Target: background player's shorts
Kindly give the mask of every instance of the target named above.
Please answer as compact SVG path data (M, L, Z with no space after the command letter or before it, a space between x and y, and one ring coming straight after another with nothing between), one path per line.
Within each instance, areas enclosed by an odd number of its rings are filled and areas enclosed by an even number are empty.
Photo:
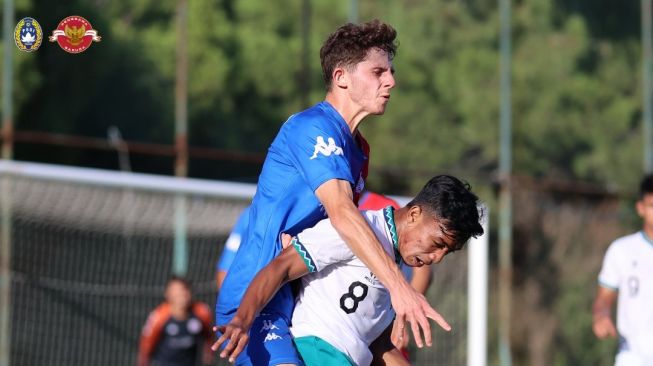
M250 330L250 338L248 344L236 361L236 365L240 366L249 365L259 366L264 365L293 364L299 366L305 366L293 342L292 336L290 332L288 322L284 317L277 314L272 314L262 313L255 319Z
M347 365L356 366L354 362L345 354L327 342L318 337L312 336L303 336L295 339L296 346L304 361L306 366L345 366Z

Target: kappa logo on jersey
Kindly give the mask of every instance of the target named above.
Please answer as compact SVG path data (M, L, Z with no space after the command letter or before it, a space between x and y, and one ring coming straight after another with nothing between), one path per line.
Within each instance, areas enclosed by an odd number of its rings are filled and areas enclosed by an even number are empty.
M263 320L263 325L260 331L261 332L277 329L279 329L276 325L275 326L271 320Z
M336 155L343 155L343 151L341 147L340 147L335 144L335 140L331 137L327 138L328 144L327 144L322 136L317 136L316 140L315 149L313 154L310 160L316 159L319 152L325 156L329 156L333 154Z
M283 338L275 333L268 333L265 338L264 341L265 342L281 339Z
M370 271L369 276L365 276L365 278L371 285L376 286L378 283L379 282L377 277L371 272Z

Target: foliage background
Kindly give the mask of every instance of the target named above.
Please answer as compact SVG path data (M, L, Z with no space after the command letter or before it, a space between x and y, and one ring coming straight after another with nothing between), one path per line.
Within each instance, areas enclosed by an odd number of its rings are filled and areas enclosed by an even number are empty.
M637 228L630 199L642 172L642 78L639 1L517 0L513 2L513 172L533 183L517 189L515 201L515 316L513 336L515 364L611 364L614 343L596 341L591 334L589 312L602 253L612 239ZM361 20L379 18L397 27L400 46L395 62L397 82L387 114L367 120L361 128L373 147L370 188L393 194L413 194L429 175L449 172L469 180L490 207L495 207L495 179L498 157L499 84L498 61L498 2L481 0L359 0ZM174 136L175 26L175 0L16 0L16 20L28 15L38 20L47 36L64 17L78 13L88 19L104 39L81 54L71 55L45 40L39 51L29 54L14 50L15 129L40 131L105 138L108 126L118 126L126 140L172 144ZM263 154L282 122L292 113L324 97L317 51L327 34L348 19L349 1L311 0L308 50L302 49L302 0L188 0L189 109L189 144ZM15 159L118 169L116 153L24 143L15 145ZM238 162L194 159L190 163L190 177L255 181L261 165ZM131 155L134 171L172 175L172 158ZM553 225L565 215L579 219L566 225ZM575 188L589 185L602 193L586 194ZM545 182L566 182L569 188L553 189ZM490 349L495 362L495 338L490 332ZM303 63L303 51L310 57Z

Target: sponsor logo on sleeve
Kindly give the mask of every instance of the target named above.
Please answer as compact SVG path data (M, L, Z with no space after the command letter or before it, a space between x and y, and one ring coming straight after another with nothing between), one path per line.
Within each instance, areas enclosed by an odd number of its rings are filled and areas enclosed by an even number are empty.
M263 325L261 328L260 332L268 331L276 329L279 329L276 325L275 326L271 320L263 320Z
M317 158L319 152L325 156L338 155L343 155L343 149L335 144L335 140L331 137L327 137L327 143L322 136L317 136L316 141L314 152L310 159L311 160Z
M264 341L264 343L270 341L278 340L283 338L275 333L268 333L265 338Z

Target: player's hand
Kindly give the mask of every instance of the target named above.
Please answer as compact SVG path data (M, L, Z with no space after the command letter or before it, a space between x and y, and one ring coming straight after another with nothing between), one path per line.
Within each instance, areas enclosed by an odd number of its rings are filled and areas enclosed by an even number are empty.
M397 349L402 350L408 347L409 342L410 338L407 330L404 326L403 331L399 331L400 327L393 323L393 326L391 336L391 342ZM397 322L396 318L393 322ZM396 329L398 333L394 333Z
M235 316L230 323L225 326L217 326L213 328L214 332L218 331L223 334L218 339L211 347L212 351L218 351L223 343L228 342L220 354L221 358L228 358L230 363L234 363L239 354L243 351L249 340L249 327L245 325L238 319Z
M609 337L614 338L617 336L617 331L610 317L611 316L602 316L597 318L593 322L593 331L597 338L604 339Z
M400 286L395 289L391 296L392 305L396 314L396 319L393 325L393 334L399 335L403 333L406 322L410 323L413 336L418 347L421 348L424 344L420 331L422 331L426 345L432 346L431 330L428 318L432 319L446 331L450 331L451 327L442 316L429 305L425 297L414 289L405 281L400 281Z
M281 236L282 248L284 249L290 246L291 245L291 241L293 237L291 235L284 233L282 233Z

